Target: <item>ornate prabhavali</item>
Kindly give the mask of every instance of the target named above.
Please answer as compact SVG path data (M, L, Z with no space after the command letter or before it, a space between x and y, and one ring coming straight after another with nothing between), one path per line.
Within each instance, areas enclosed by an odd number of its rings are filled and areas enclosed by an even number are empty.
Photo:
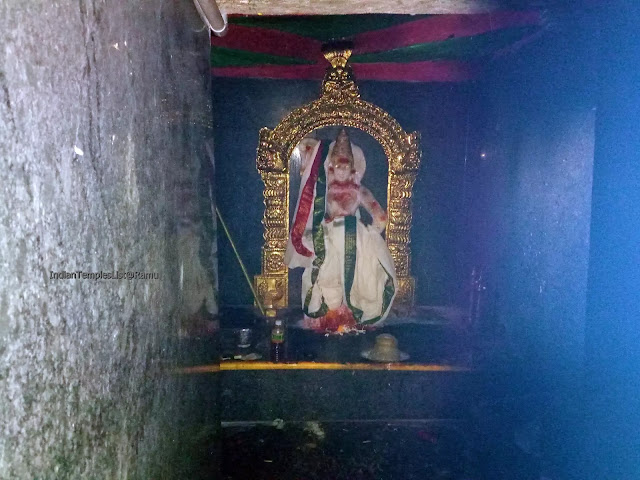
M321 97L291 112L272 130L265 127L260 130L259 145L257 151L257 168L264 182L264 243L262 249L262 273L255 276L256 291L268 312L274 314L277 309L288 307L288 269L284 262L289 230L289 161L294 149L305 136L316 129L328 126L348 126L362 130L377 140L383 148L389 164L387 194L388 223L386 229L386 241L394 261L398 283L395 305L413 306L416 280L411 276L410 231L412 217L411 208L412 190L420 163L419 134L405 132L394 118L378 106L362 100L348 61L352 50L348 48L334 48L323 53L331 65L327 70L323 81Z

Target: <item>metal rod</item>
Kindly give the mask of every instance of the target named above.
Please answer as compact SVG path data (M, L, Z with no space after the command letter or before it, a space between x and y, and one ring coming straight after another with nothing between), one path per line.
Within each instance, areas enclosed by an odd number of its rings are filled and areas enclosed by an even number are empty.
M234 242L217 206L215 206L215 211L220 221L222 227L229 241L237 259L246 280L249 285L255 301L260 311L263 316L265 315L265 311L261 301L259 298L247 271L236 247Z
M202 19L213 33L221 37L226 35L228 24L226 16L221 11L215 0L193 0L196 8Z

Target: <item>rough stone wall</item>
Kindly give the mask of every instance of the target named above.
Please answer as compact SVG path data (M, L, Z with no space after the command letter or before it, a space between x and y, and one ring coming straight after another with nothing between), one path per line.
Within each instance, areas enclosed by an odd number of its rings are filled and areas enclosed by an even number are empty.
M190 1L174 0L108 2L101 0L20 1L0 1L0 279L0 479L107 479L152 478L154 468L162 468L157 455L166 456L167 429L178 413L179 391L162 371L172 357L171 338L177 330L172 314L176 299L175 218L190 217L194 208L179 201L194 182L198 142L192 133L208 119L207 65L208 37ZM134 271L156 273L160 278L124 280L51 279L51 272Z

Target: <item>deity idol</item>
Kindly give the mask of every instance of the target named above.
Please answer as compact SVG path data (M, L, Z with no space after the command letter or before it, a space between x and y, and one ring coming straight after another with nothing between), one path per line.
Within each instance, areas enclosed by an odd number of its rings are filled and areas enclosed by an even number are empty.
M343 331L350 328L381 324L387 316L395 295L397 284L393 260L381 234L386 226L387 215L368 189L360 183L366 168L366 160L361 149L350 142L347 132L342 128L336 140L330 144L307 138L300 143L302 179L300 193L284 262L291 268L304 267L302 279L302 302L304 314L303 326L317 330ZM360 218L360 206L368 211L374 222L366 226Z

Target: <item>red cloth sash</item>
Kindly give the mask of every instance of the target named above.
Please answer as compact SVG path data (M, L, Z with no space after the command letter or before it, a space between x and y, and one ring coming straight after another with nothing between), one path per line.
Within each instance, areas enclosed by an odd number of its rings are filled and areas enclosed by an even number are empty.
M297 212L291 232L291 242L297 252L301 255L308 257L312 257L312 252L303 245L302 239L309 215L313 206L314 198L314 188L317 181L319 169L322 162L322 146L320 143L309 176L304 186L301 194Z

